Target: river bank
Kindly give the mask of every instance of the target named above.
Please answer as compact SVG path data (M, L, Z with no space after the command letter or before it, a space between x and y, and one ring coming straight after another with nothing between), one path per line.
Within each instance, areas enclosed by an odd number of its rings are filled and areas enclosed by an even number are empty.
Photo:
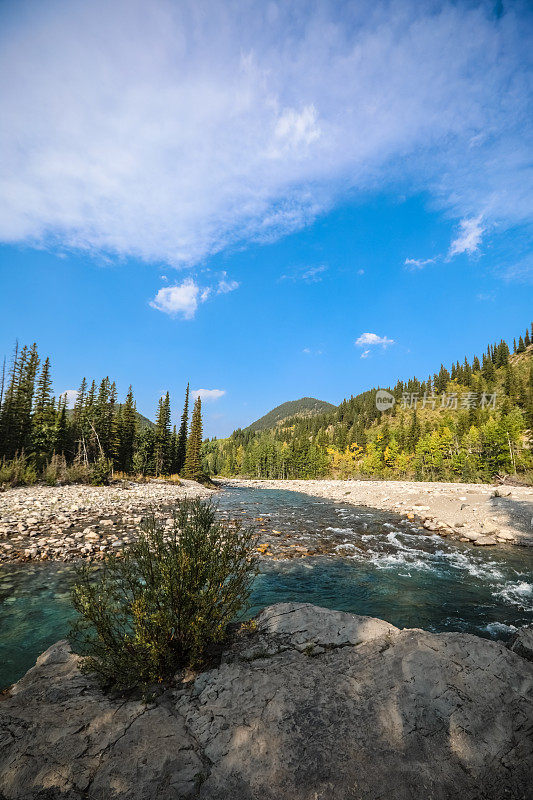
M185 498L210 497L214 490L184 479L179 485L154 480L144 483L124 482L120 485L96 487L84 485L19 487L0 493L0 563L22 560L52 560L69 561L82 557L101 558L110 549L119 548L133 538L144 516L153 509L160 518L167 517L165 510Z
M477 546L514 545L533 546L533 487L496 487L489 485L411 482L405 481L269 480L219 479L214 488L207 488L191 481L182 481L180 485L154 480L144 483L124 482L120 485L101 487L78 485L49 487L41 485L11 489L0 494L0 563L27 561L73 561L80 558L99 560L109 551L123 546L134 538L144 516L153 509L162 524L171 526L173 507L183 498L222 496L217 490L245 488L289 491L368 509L365 525L386 532L399 525L412 534L431 533ZM257 529L261 557L276 560L342 553L344 530L330 525L325 532L317 530L314 536L302 536L282 519L273 520L258 510L258 514L245 520ZM236 505L233 510L222 510L228 518L238 518L241 513Z
M499 544L512 544L524 546L533 546L533 487L497 486L485 484L471 484L432 482L396 481L324 480L253 480L224 478L221 485L283 489L359 506L368 507L390 512L420 524L425 530L436 532L442 536L449 536L479 546L489 546Z
M423 798L527 798L533 766L533 747L529 733L533 718L533 675L531 631L524 631L510 647L463 633L434 634L418 629L400 629L379 619L333 611L306 604L286 603L267 607L223 653L220 666L199 674L177 675L173 686L157 693L152 702L104 695L91 678L83 675L66 642L57 642L38 659L36 665L0 699L0 725L3 735L0 751L0 783L4 797L10 800L80 799L169 800L174 798L296 800L363 800Z

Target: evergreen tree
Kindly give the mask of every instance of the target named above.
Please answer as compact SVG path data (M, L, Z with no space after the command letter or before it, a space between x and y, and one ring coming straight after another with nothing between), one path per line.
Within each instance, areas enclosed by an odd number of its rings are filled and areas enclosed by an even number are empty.
M66 395L62 395L59 399L55 422L54 441L54 449L57 454L66 454L69 444L69 435L67 413L67 400Z
M118 457L117 455L118 468L122 471L129 473L133 468L133 462L137 423L137 419L135 405L133 395L132 387L130 384L125 402L121 410L120 424L118 426Z
M519 339L519 341L516 353L521 353L525 351L525 345L522 336L520 336Z
M170 444L170 473L173 474L177 473L176 464L177 466L177 456L178 436L176 426L175 424L172 429Z
M73 411L73 420L75 425L81 425L82 418L86 396L87 388L87 382L85 377L83 377L80 387L77 393Z
M202 467L201 457L202 435L201 399L198 395L195 402L192 416L190 433L187 445L186 458L183 473L185 478L201 482L206 481L206 476Z
M184 406L178 435L175 460L175 471L180 474L185 464L187 444L189 396L189 384L188 382L186 390Z
M15 431L16 399L20 381L20 369L19 346L17 340L15 347L9 377L6 393L0 412L0 456L3 458L12 458L16 450Z
M155 476L169 474L171 450L170 451L171 437L170 426L171 418L169 393L167 392L164 398L160 398L158 408L155 432L154 457L154 464Z
M56 408L51 393L52 384L49 358L47 357L43 364L37 383L32 424L31 446L37 463L39 467L53 455L56 442Z

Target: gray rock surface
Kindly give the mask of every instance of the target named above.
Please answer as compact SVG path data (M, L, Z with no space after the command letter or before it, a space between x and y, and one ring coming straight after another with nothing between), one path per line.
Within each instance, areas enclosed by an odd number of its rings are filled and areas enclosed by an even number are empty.
M78 661L63 641L50 648L0 702L0 797L22 800L114 800L174 800L187 797L208 800L347 800L471 798L490 800L530 797L533 768L533 664L501 643L459 633L435 634L419 630L400 630L384 621L288 602L266 608L225 653L220 666L164 692L153 704L104 696L78 669Z
M510 649L524 658L532 662L533 662L533 626L527 626L518 630L513 636L509 643Z

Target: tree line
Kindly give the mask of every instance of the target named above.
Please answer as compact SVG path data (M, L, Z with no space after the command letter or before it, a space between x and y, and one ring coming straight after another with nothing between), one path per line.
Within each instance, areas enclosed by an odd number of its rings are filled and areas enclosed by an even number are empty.
M36 344L20 348L16 344L9 371L4 358L0 381L0 482L32 482L42 476L50 482L74 480L87 480L97 483L105 482L116 472L146 476L165 476L176 475L202 481L206 479L201 462L202 430L201 397L196 397L189 428L189 384L186 389L183 410L179 427L171 426L171 405L169 392L159 400L155 424L141 425L131 385L123 402L118 403L116 383L106 376L99 382L82 380L72 409L67 409L67 395L53 396L50 358L41 360Z
M457 361L447 368L442 364L437 372L422 381L414 377L387 388L395 398L395 405L385 413L376 407L376 388L346 399L332 411L310 417L293 417L265 432L237 429L228 439L204 442L203 454L205 466L213 474L268 478L367 477L437 480L485 481L500 473L532 475L533 469L533 325L510 346L502 340L489 346L481 356ZM493 404L481 400L495 395L498 401ZM447 398L446 405L440 403L443 395ZM405 399L416 402L408 407Z

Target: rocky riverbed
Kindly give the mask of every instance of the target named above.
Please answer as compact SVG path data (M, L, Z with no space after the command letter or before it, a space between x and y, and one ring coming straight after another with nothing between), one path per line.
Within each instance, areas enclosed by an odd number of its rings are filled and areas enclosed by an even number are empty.
M285 489L358 506L364 506L392 512L420 525L426 530L445 536L454 537L477 546L489 546L499 544L513 544L533 547L533 487L503 486L435 482L331 480L258 480L224 479L224 484L241 486Z
M163 525L172 525L172 510L183 497L209 497L214 491L190 481L182 481L180 485L154 480L146 483L127 482L105 487L79 485L58 487L38 486L12 489L0 493L0 562L35 561L71 561L81 558L100 560L108 550L119 549L134 538L144 517L153 509ZM289 490L369 509L368 519L363 524L369 529L377 527L384 531L398 525L409 533L436 534L480 546L511 544L533 546L533 488L462 484L430 483L398 481L339 481L335 480L279 481L225 479L217 482L219 488L234 487ZM291 559L317 555L342 554L343 531L332 526L310 537L282 524L274 525L268 515L254 516L239 508L235 497L236 506L222 511L227 519L239 518L256 529L259 536L258 551L264 559Z
M23 560L53 560L70 561L81 557L99 559L109 550L119 549L134 537L144 516L153 509L159 519L170 525L172 520L170 509L182 498L209 497L214 491L191 481L182 481L179 486L161 481L151 481L146 483L125 482L119 485L100 487L77 485L55 487L39 486L16 488L0 493L0 562Z
M333 611L306 604L283 603L266 608L223 653L220 665L200 674L181 674L151 702L103 695L92 679L79 673L78 659L63 641L46 650L31 670L0 699L0 795L7 800L153 800L185 798L204 800L366 800L441 800L460 797L464 800L524 800L530 796L533 767L533 646L531 629L523 629L508 646L464 633L436 634L417 629L401 630L382 620Z

